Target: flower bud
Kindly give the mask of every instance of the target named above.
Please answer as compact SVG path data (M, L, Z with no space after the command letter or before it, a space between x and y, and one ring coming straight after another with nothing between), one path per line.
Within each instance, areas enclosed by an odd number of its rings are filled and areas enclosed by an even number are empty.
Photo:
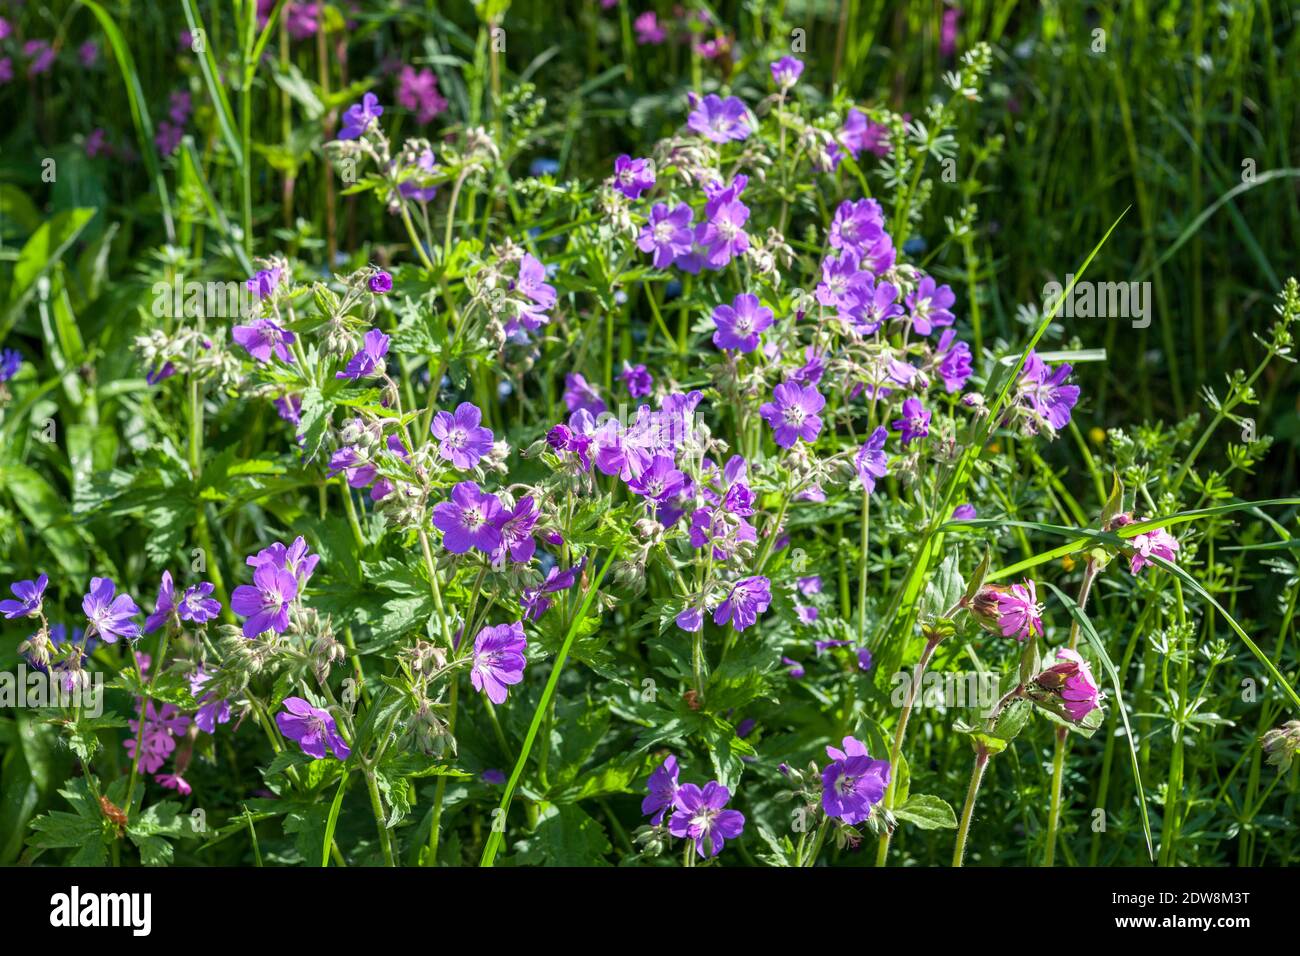
M1279 773L1285 774L1289 771L1296 754L1300 749L1300 720L1292 720L1265 733L1260 742L1269 764L1278 768Z

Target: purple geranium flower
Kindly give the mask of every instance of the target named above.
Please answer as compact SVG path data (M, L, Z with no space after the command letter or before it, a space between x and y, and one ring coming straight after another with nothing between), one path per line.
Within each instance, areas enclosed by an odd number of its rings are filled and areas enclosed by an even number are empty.
M771 310L761 305L757 296L743 292L735 297L731 306L722 304L715 307L711 316L717 328L713 336L713 344L720 349L727 350L733 349L743 353L753 352L760 343L761 333L773 324L773 314Z
M848 249L859 253L884 236L883 215L879 202L868 198L855 201L845 200L838 207L831 224L828 240L831 247L837 249Z
M108 644L116 643L118 637L133 640L141 636L140 626L130 619L141 612L131 597L125 593L115 596L115 583L109 578L92 577L90 584L90 590L83 598L82 608L94 632Z
M231 609L238 615L246 618L243 627L245 638L253 639L268 630L283 634L289 623L289 607L298 594L299 580L289 571L268 562L255 567L252 585L241 585L235 588L231 595Z
M903 445L907 445L911 441L928 435L931 413L923 407L919 399L911 397L904 401L902 409L902 418L895 420L892 424L893 429L901 432Z
M770 580L763 576L753 576L738 581L732 588L727 597L716 609L713 616L714 623L720 625L730 622L735 630L739 632L743 631L756 622L758 615L766 611L771 603Z
M345 111L343 119L343 127L338 136L339 140L350 140L360 138L383 113L383 107L379 105L378 98L372 93L365 93L360 104L354 104Z
M162 574L158 595L154 612L145 619L144 633L152 633L165 623L176 607L175 592L172 576L166 569Z
M288 548L282 543L276 542L252 556L246 557L246 565L255 568L268 564L277 569L287 571L296 578L299 590L305 587L321 557L310 552L304 536L298 536Z
M862 822L869 818L872 806L880 802L889 783L891 767L888 761L871 759L864 745L853 737L845 737L843 741L844 751L828 746L827 753L833 762L824 769L822 775L823 789L822 806L828 816L840 819L851 825Z
M23 360L21 353L13 349L0 350L0 383L8 381L15 377L21 367Z
M181 620L196 623L205 623L214 619L220 612L222 604L217 600L210 597L214 590L214 584L207 582L202 582L188 588L177 605L178 616Z
M675 755L668 755L661 765L652 772L647 782L648 795L642 800L641 811L643 815L652 816L651 824L657 826L661 824L666 814L674 805L679 788L678 779L679 769Z
M783 91L787 90L795 85L804 70L804 64L796 58L787 55L769 65L771 74L777 86Z
M684 203L670 209L666 203L655 203L651 210L649 218L637 237L637 246L643 252L654 252L653 265L659 269L667 268L676 258L687 255L691 252L694 236L692 208Z
M375 375L383 372L385 368L384 360L389 348L390 338L378 329L372 329L365 335L362 348L349 361L345 370L336 373L336 379L346 379L355 380Z
M936 345L934 363L939 375L943 379L946 392L950 394L959 391L970 377L973 371L969 344L962 341L954 341L955 333L953 329L945 329Z
M737 838L744 829L745 818L739 811L724 809L732 796L728 788L715 781L709 781L702 789L693 784L685 784L678 788L674 802L674 810L669 822L669 830L674 836L694 840L699 857L716 857L724 847L726 840Z
M392 290L393 284L391 274L383 270L378 270L369 279L367 283L368 288L371 293L379 295L385 294Z
M744 141L752 132L748 122L748 111L743 101L733 96L723 100L715 94L710 94L701 99L693 93L689 95L693 111L688 115L687 126L694 132L720 144L731 140Z
M637 398L649 396L653 388L653 378L643 363L632 366L626 364L620 377L626 384L630 397Z
M7 619L38 615L41 611L43 596L48 584L48 576L42 572L35 580L21 580L10 585L10 590L18 600L7 599L0 602L0 613Z
M1035 429L1045 427L1054 432L1064 428L1070 421L1072 409L1076 405L1080 392L1079 386L1064 384L1072 370L1072 365L1065 363L1053 369L1031 350L1025 362L1018 386L1017 399L1024 406L1028 408L1035 420Z
M483 456L490 452L493 444L493 432L480 424L482 412L472 403L460 403L454 413L439 411L430 425L431 434L440 441L438 453L441 458L451 461L454 467L464 470L473 469Z
M512 511L502 510L499 517L500 547L491 555L494 565L502 566L507 552L516 563L527 563L534 555L536 546L533 536L533 529L539 517L540 509L531 496L525 496L519 499Z
M715 182L706 187L707 200L705 211L705 221L696 226L695 243L699 246L703 265L715 270L722 269L736 256L744 255L749 246L749 238L744 229L750 215L750 209L738 199L747 182L747 176L736 176L730 185L725 187L719 182Z
M263 300L273 295L280 283L282 276L282 270L279 266L270 269L260 270L247 280L245 284L256 300Z
M299 743L304 753L317 759L325 759L327 746L339 760L347 760L350 755L350 748L339 734L335 720L327 710L315 707L303 698L289 697L283 701L284 711L276 714L276 723L283 735Z
M642 158L633 158L626 154L622 154L616 159L614 169L614 183L617 189L629 199L638 199L643 192L653 188L656 181L653 165L650 160Z
M860 448L855 458L855 465L858 477L867 493L873 493L877 482L888 474L888 461L884 449L888 432L881 426L876 428Z
M257 319L247 326L235 326L232 330L232 339L247 350L251 356L260 363L268 363L273 353L287 364L292 364L294 360L288 346L296 340L294 333L283 328L269 319Z
M929 335L934 328L953 324L955 317L949 309L955 302L955 295L948 285L937 286L932 277L924 276L914 291L906 299L906 304L911 313L912 328L920 335Z
M594 416L598 416L606 411L607 406L592 386L578 373L568 373L565 377L565 384L566 388L563 397L569 412L584 410Z
M476 690L486 693L491 702L499 705L505 701L508 693L507 686L521 683L526 662L524 652L527 644L521 621L484 628L476 637L471 675L471 683Z
M433 510L433 525L444 532L443 545L454 554L463 554L474 548L490 554L500 546L501 535L497 522L502 509L499 500L495 495L483 492L475 482L465 481L457 484L453 489L450 501L440 503Z
M586 565L585 556L579 563L562 572L557 566L553 565L541 587L524 589L521 601L525 619L535 620L547 611L552 603L549 595L568 590L574 586Z
M656 502L663 502L676 496L687 486L687 477L675 467L674 459L670 455L658 454L651 460L650 465L628 483L629 489L634 493Z
M760 416L774 429L774 439L777 445L784 448L791 448L800 437L807 442L815 442L822 426L822 419L817 413L825 406L825 400L815 386L802 386L790 381L775 387L772 402L764 403L760 408Z

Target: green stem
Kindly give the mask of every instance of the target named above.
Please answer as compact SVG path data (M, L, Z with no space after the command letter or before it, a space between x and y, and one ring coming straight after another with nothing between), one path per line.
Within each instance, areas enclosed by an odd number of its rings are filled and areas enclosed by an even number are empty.
M960 821L953 854L953 867L963 867L964 856L975 803L990 755L982 745L978 745L976 759Z

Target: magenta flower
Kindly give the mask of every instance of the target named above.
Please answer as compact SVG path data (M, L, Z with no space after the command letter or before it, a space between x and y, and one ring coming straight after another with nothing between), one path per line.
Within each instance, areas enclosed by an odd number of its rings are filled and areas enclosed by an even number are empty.
M888 475L888 460L884 450L887 437L887 432L883 426L878 426L860 448L855 457L855 466L857 475L867 494L873 494L877 481Z
M880 158L888 155L890 148L888 127L872 122L861 112L855 108L849 110L843 127L840 132L840 140L855 160L864 149Z
M714 611L713 620L715 624L724 625L730 622L736 632L741 632L756 623L758 615L766 611L771 604L770 580L763 576L753 576L738 581L732 588L727 597Z
M753 352L760 343L760 334L774 323L772 310L762 306L757 296L743 292L735 297L731 306L723 304L715 307L711 316L717 328L713 336L713 344L720 349L727 350L733 349L743 353Z
M1063 647L1056 649L1046 669L1034 678L1031 694L1037 701L1057 705L1065 717L1076 722L1081 721L1100 705L1100 692L1096 681L1086 660L1074 650ZM1048 695L1047 700L1043 701L1042 694Z
M1130 559L1130 573L1135 576L1145 567L1154 565L1152 557L1157 557L1169 562L1175 562L1180 543L1165 529L1159 528L1151 531L1135 535L1128 542L1133 549Z
M475 639L471 679L474 689L485 693L493 704L503 704L507 697L509 686L522 682L526 662L524 654L527 644L521 621L483 628Z
M454 467L463 470L469 470L475 467L484 455L492 451L493 435L491 430L480 425L482 412L472 403L460 403L454 413L439 411L430 425L431 434L440 441L438 453L441 458L451 461Z
M664 760L650 775L647 782L648 795L643 799L641 806L641 814L652 817L651 823L656 826L660 825L668 811L673 808L679 788L678 781L679 770L676 757L670 754Z
M433 525L444 532L443 544L453 554L463 554L474 548L490 555L501 544L501 534L497 522L502 509L499 500L495 495L483 492L475 482L466 481L456 484L452 491L451 500L438 504L433 510Z
M378 119L384 111L375 94L366 92L360 104L354 104L345 111L343 119L343 127L338 136L339 140L350 140L360 138Z
M284 737L298 742L303 752L317 760L327 757L327 748L341 761L348 760L351 750L339 734L335 720L327 710L315 707L303 698L289 697L283 700L284 710L276 714L276 723Z
M656 12L648 11L637 16L633 24L636 35L636 41L638 45L657 45L663 43L667 35L658 22Z
M690 130L718 144L730 141L743 141L750 135L751 129L748 123L748 111L743 101L733 96L723 100L715 94L710 94L701 99L693 93L688 96L693 109L688 116L687 125Z
M141 628L130 619L141 612L131 597L125 593L115 596L115 583L109 578L92 577L89 592L83 597L82 608L89 621L90 629L106 643L111 644L122 638L134 640L141 636Z
M669 830L674 836L694 840L698 856L704 858L716 857L724 847L726 840L739 837L744 828L745 818L739 811L724 809L732 796L728 788L715 781L709 781L702 789L693 784L684 784L677 790L673 813L669 821Z
M369 290L372 294L381 295L391 292L393 285L391 274L383 270L377 270L368 280L367 285Z
M614 169L614 186L629 199L636 199L655 185L656 179L653 166L650 160L642 158L633 158L625 153L616 158Z
M349 361L345 370L336 373L336 379L346 379L355 380L382 373L385 369L385 357L388 353L390 338L378 329L372 329L365 335L362 348Z
M832 762L822 772L823 795L822 806L829 817L840 819L851 825L863 822L870 817L872 807L882 800L890 779L891 767L888 761L871 759L865 746L855 738L848 736L843 739L843 750L828 745L826 751Z
M1032 580L1026 579L1023 584L1017 584L996 593L996 611L998 628L1004 637L1014 637L1020 642L1030 637L1045 634L1041 617L1043 606L1037 602L1036 587Z
M0 613L7 619L39 615L42 607L43 596L48 584L48 576L42 572L35 580L21 580L10 585L10 589L17 600L7 599L0 601Z
M794 86L804 70L804 64L796 58L787 55L769 65L771 74L777 86L783 91L787 90Z
M254 571L253 585L241 585L235 588L231 595L231 608L238 616L246 618L243 627L244 636L250 640L269 630L279 634L288 628L290 606L297 596L299 587L297 578L290 572L269 563L258 565Z
M948 285L936 286L932 277L924 276L914 291L906 299L906 304L911 313L912 328L920 335L929 335L934 328L953 324L955 317L949 309L955 302L955 295Z
M925 437L929 434L928 430L931 417L931 413L924 409L919 399L912 397L904 401L902 409L902 417L892 423L893 430L901 432L903 445L907 444L913 440Z
M670 210L665 203L655 203L651 210L649 219L638 234L637 245L642 252L653 253L653 265L660 270L666 268L677 258L691 253L694 236L692 207L683 203Z
M817 413L825 406L825 400L815 386L802 386L790 381L774 387L773 401L760 405L760 416L774 429L774 441L781 448L791 448L800 439L810 443L816 440L822 426L822 419Z
M269 362L272 354L287 364L292 364L294 360L288 346L295 341L295 334L284 329L269 319L255 319L250 325L232 327L232 339L247 350L254 359L263 364Z
M447 101L439 93L437 77L428 67L417 72L412 66L403 66L399 76L399 85L397 98L400 105L416 114L416 120L421 125L425 125L441 113L447 109Z

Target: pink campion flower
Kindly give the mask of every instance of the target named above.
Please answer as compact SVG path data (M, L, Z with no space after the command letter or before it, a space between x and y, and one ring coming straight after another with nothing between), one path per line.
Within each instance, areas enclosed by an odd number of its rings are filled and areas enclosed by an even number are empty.
M270 319L256 319L248 325L233 326L231 337L238 344L245 348L258 363L267 364L273 354L287 364L293 364L294 358L288 347L297 339L294 333L283 328Z
M167 733L150 733L147 728L141 740L138 763L139 768L147 773L153 773L160 769L168 757L175 749L175 740ZM129 720L132 736L125 740L123 745L132 760L136 760L137 735L138 721Z
M999 632L1005 637L1014 637L1020 642L1032 636L1040 636L1044 634L1041 616L1044 607L1037 602L1036 587L1032 580L1027 579L1021 584L1017 584L997 593L995 610Z
M521 683L526 665L525 652L527 643L521 621L483 628L475 638L471 680L474 689L484 693L493 704L501 705L507 699L508 686Z
M279 634L287 629L289 622L289 609L298 594L299 586L297 578L290 572L268 563L257 566L254 572L252 585L238 585L231 594L230 608L236 615L246 618L243 627L243 635L251 640L269 630Z
M407 109L415 113L417 122L422 125L426 125L447 109L448 103L439 91L437 78L429 67L417 72L412 66L403 66L399 76L398 102Z
M825 404L825 399L815 386L802 386L791 381L774 387L773 400L760 406L760 416L774 429L774 441L781 448L791 448L800 439L810 443L815 442L822 427L822 420L819 413Z
M1135 576L1145 567L1154 565L1152 557L1157 557L1169 562L1174 562L1181 544L1166 529L1158 528L1132 537L1127 543L1134 549L1130 559L1130 573Z
M947 57L952 55L955 51L958 32L958 24L962 11L957 7L947 7L942 14L939 47L941 56Z
M454 467L463 470L474 469L483 456L491 452L493 441L492 430L481 426L482 411L472 403L460 403L453 414L442 410L435 415L430 427L431 434L439 440L438 454L442 459L451 461Z
M155 777L156 782L166 788L176 790L181 796L187 796L191 794L192 788L190 784L181 776L177 774L160 774Z
M327 755L327 747L341 761L347 760L351 752L346 742L339 734L334 717L326 710L312 706L307 700L297 697L290 697L283 700L284 710L276 714L276 723L284 737L298 742L303 752L316 759L324 759Z
M1034 678L1029 693L1034 700L1049 707L1060 716L1076 722L1082 721L1094 710L1100 706L1100 693L1098 685L1086 660L1074 650L1062 647L1056 649L1053 655L1044 662L1049 665Z
M657 45L663 43L667 37L666 31L661 27L654 11L648 11L637 16L633 24L636 35L636 41L638 45Z

